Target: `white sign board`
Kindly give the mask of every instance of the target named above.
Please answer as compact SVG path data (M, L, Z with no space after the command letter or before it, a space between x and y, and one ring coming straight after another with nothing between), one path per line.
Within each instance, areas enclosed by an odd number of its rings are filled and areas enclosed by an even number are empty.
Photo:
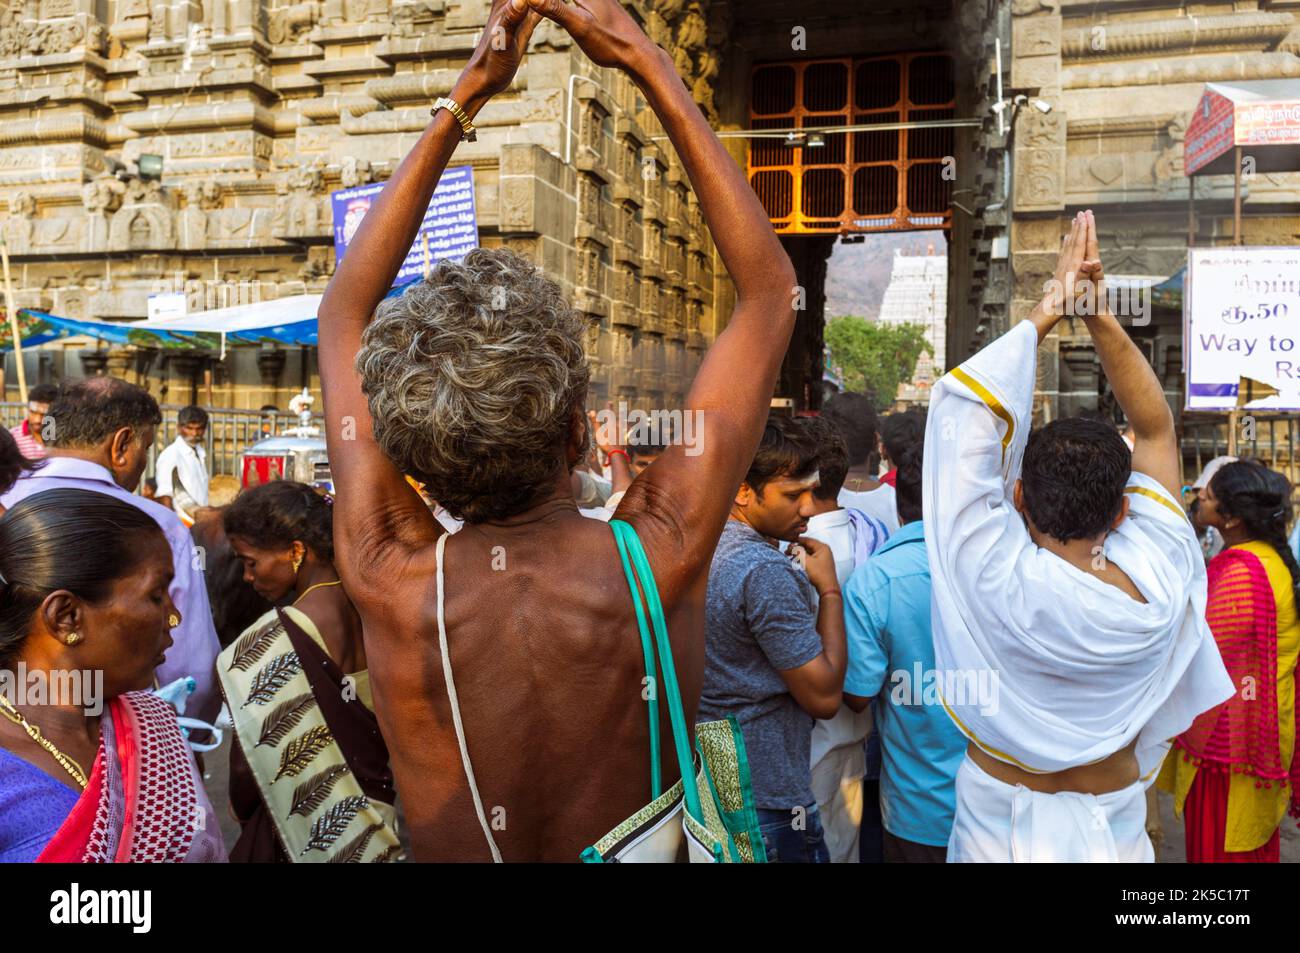
M1300 247L1220 247L1189 250L1184 299L1184 356L1186 376L1186 410L1224 411L1236 408L1239 378L1248 377L1279 389L1279 395L1251 402L1248 407L1263 410L1300 410Z
M150 294L147 299L147 316L148 320L183 317L187 314L187 298L185 292L167 292Z

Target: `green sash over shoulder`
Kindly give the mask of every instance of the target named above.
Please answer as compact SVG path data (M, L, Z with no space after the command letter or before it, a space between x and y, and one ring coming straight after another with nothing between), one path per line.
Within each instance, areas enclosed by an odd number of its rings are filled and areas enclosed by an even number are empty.
M653 574L633 526L616 519L610 521L633 599L646 666L651 760L651 802L581 853L583 862L676 862L684 837L690 862L737 863L767 862L760 833L743 739L735 718L696 724L696 745L692 751L662 606ZM658 702L661 692L668 709L681 780L666 791L662 790ZM656 648L662 675L662 684L656 672Z

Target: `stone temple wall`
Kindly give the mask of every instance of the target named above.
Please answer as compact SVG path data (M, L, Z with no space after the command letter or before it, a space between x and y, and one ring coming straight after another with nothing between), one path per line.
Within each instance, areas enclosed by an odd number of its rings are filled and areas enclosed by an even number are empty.
M193 310L323 290L334 268L330 191L387 178L427 124L432 100L448 92L486 22L487 0L0 0L0 225L12 258L17 303L72 318L143 319L150 292L187 290ZM512 88L489 104L477 119L478 142L461 144L451 162L473 165L481 245L509 247L538 261L589 318L594 400L626 398L655 407L679 402L706 346L725 321L714 302L727 305L732 294L678 160L635 87L623 74L593 67L563 32L543 22ZM304 384L316 389L314 356L253 349L189 360L117 350L79 361L89 343L73 340L27 356L28 381L101 368L146 383L171 402L205 399L203 373L212 375L214 404L246 407L283 402ZM634 0L653 37L670 51L705 112L716 119L713 90L730 23L724 0ZM162 181L143 181L134 174L140 154L164 157ZM8 397L16 397L11 356Z
M997 72L999 39L1005 85L1010 56L1009 30L1010 14L1008 2L990 4L977 0L963 0L957 5L949 40L957 67L958 117L982 120L980 125L957 130L952 226L949 245L948 323L944 351L944 367L954 367L1009 328L1008 250L1011 213L1008 204L1007 138L1005 124L1000 132L994 105L998 100Z
M1023 93L1052 103L1051 113L1021 109L1014 138L1011 317L1014 322L1028 314L1050 274L1068 217L1081 208L1094 208L1107 275L1170 277L1185 263L1189 241L1188 180L1183 173L1183 142L1188 123L1206 82L1300 77L1300 1L1254 0L1185 4L1161 0L1013 0L1008 95ZM1046 342L1039 367L1040 415L1059 416L1110 405L1087 333L1080 320L1075 327L1063 322ZM1243 186L1243 243L1249 245L1294 245L1300 243L1300 173L1252 175ZM1233 184L1231 175L1197 178L1192 241L1199 246L1231 244L1233 235ZM1154 314L1149 325L1130 324L1130 332L1147 347L1173 408L1181 407L1181 315Z

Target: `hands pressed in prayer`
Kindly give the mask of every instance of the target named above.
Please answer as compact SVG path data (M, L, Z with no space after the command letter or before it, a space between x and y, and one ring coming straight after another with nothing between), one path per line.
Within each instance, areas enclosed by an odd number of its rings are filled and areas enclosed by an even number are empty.
M1099 256L1094 217L1090 210L1076 214L1067 233L1064 237L1052 279L1045 284L1043 297L1031 313L1030 319L1037 328L1040 344L1060 319L1067 314L1085 316L1108 313L1103 286L1103 270Z
M513 80L521 62L534 29L541 19L540 13L531 10L526 0L495 0L481 38L464 71L464 75L477 78L488 97L505 91Z
M570 4L560 0L528 0L528 5L533 11L554 21L569 33L592 62L603 67L634 67L647 51L656 48L618 0L574 0Z
M1104 268L1101 261L1094 213L1090 210L1082 214L1086 215L1086 232L1084 258L1080 265L1076 281L1092 287L1094 315L1109 315L1109 305L1104 283Z
M608 400L605 405L606 417L615 429L611 435L608 427L601 427L597 413L588 409L588 420L592 438L592 453L596 471L600 468L602 455L610 471L612 495L626 490L635 478L626 444L619 441L619 437L613 402Z

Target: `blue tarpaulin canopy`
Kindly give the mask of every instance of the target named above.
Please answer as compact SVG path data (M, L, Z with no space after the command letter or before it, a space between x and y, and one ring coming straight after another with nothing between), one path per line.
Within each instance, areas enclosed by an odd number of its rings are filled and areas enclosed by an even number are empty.
M20 331L24 347L31 347L69 336L85 335L110 344L171 348L224 348L228 345L259 345L265 342L312 346L318 343L316 314L322 295L300 295L180 316L133 322L82 321L58 316L32 309L18 309ZM14 349L7 320L0 329L0 350L7 351Z

